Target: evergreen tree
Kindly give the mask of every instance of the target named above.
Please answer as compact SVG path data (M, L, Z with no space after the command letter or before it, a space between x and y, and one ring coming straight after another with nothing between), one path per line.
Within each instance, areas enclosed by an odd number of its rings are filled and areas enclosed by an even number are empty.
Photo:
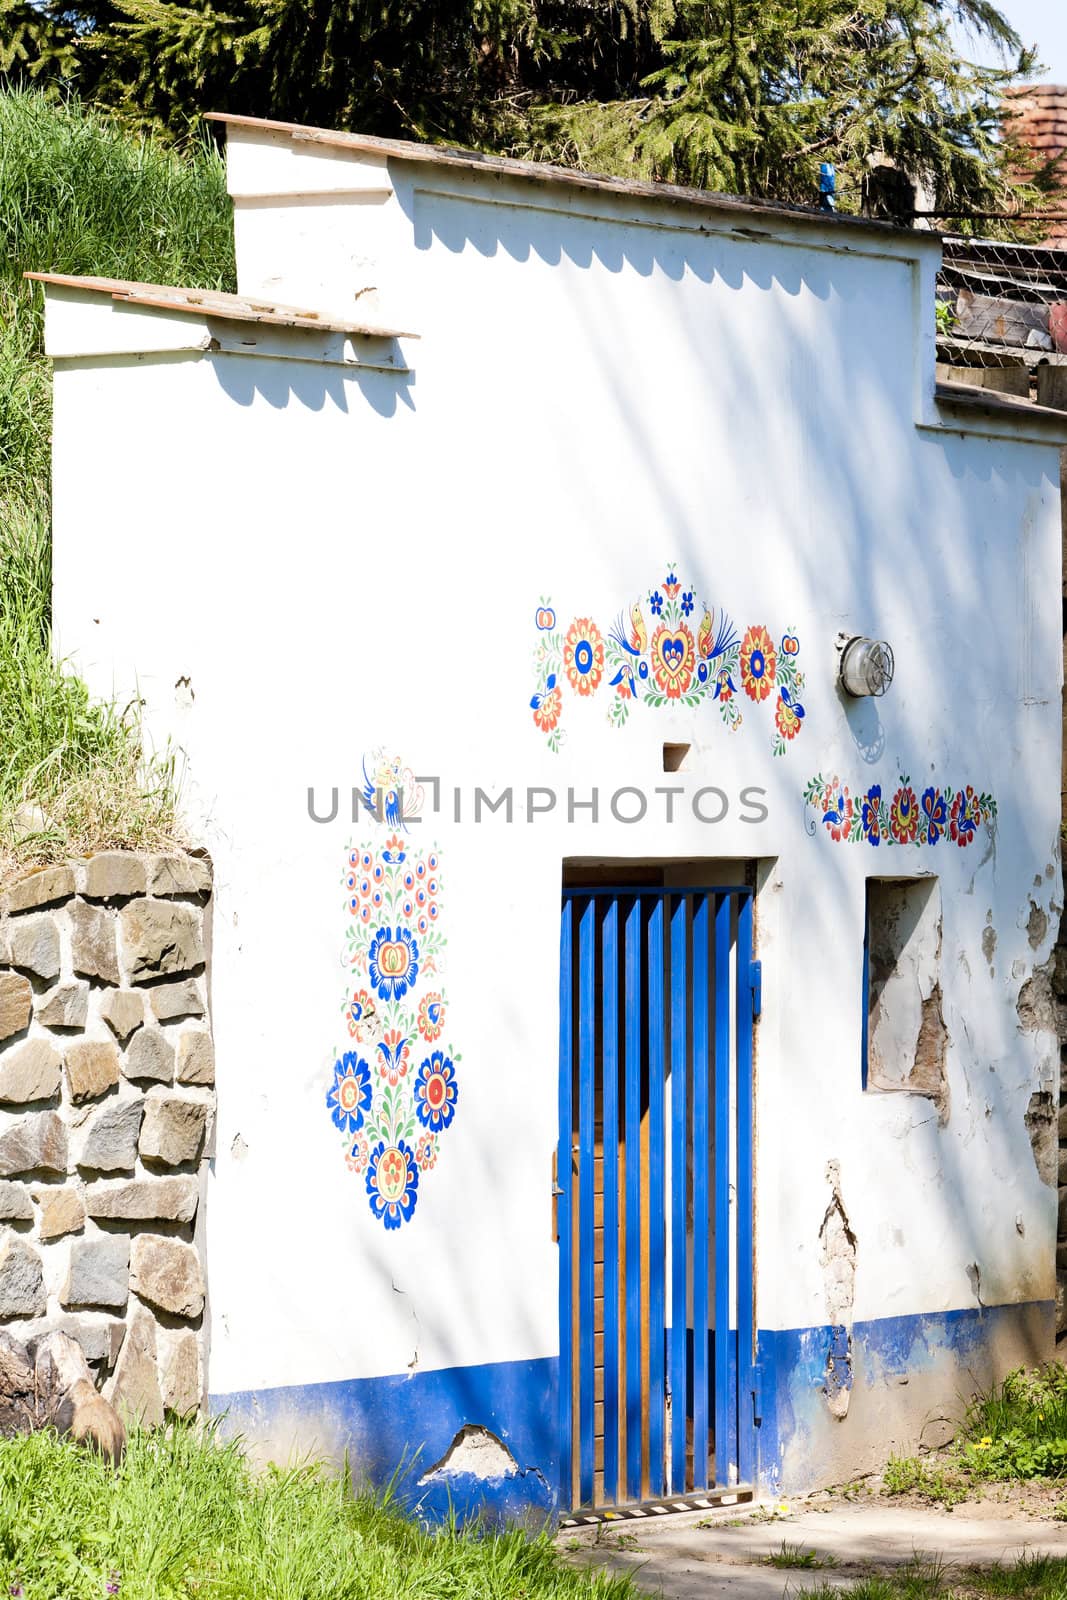
M1018 180L1027 160L1002 137L1002 89L1037 65L1006 20L989 0L743 0L651 0L641 14L626 13L630 35L648 42L635 53L630 78L615 95L595 97L550 80L530 99L516 143L540 158L746 195L812 203L822 162L834 163L844 209L858 210L873 166L890 163L917 183L944 211L1003 206L1019 200ZM954 21L999 47L1004 65L982 68L961 57L950 24Z
M224 110L400 137L459 143L632 176L812 204L822 161L836 164L843 209L858 210L875 167L890 165L921 185L944 215L1017 203L1020 158L1003 137L999 112L1003 87L1036 65L992 0L218 0L141 0L0 0L0 72L75 85L83 95L133 123L183 133L204 109ZM953 22L1001 48L1003 66L977 66L958 55Z

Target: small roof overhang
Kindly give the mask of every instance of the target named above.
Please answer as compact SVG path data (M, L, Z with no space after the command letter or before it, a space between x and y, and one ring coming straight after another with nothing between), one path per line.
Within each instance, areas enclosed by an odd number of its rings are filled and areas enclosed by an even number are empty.
M949 381L940 381L935 386L935 401L942 412L957 413L969 431L1046 444L1067 444L1067 412L1037 404L1022 397Z
M219 291L54 273L25 272L26 279L88 292L108 293L115 302L227 321L251 323L377 339L417 338L418 334L359 322L339 319L334 315L272 302L257 296L253 297Z

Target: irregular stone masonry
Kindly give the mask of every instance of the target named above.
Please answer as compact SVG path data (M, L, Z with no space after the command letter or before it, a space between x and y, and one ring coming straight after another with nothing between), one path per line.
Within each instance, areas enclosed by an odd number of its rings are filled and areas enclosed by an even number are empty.
M199 1408L204 1388L202 1325L206 1284L197 1238L201 1167L211 1152L214 1120L214 1056L207 1002L206 952L210 947L211 874L208 862L193 856L103 852L91 858L29 872L0 893L0 1325L21 1340L55 1327L77 1338L107 1399L151 1424Z

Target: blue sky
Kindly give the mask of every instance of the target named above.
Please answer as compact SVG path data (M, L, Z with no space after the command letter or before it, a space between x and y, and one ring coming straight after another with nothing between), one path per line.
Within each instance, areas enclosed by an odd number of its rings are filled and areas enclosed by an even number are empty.
M999 7L1027 45L1037 43L1041 60L1048 69L1045 81L1067 85L1067 0L999 0ZM963 40L963 53L972 53L967 44Z

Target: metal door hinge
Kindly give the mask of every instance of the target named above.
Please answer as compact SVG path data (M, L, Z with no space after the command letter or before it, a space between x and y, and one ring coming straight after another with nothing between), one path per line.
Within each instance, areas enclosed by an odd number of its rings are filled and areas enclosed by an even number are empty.
M762 1009L762 962L757 959L751 962L750 969L750 979L752 999L752 1010L754 1019L760 1017Z
M753 1422L757 1427L761 1424L763 1417L763 1374L761 1365L757 1364L751 1368L751 1387L753 1406Z
M552 1230L552 1241L558 1243L559 1239L558 1212L558 1198L565 1193L558 1183L558 1150L553 1150L552 1157L552 1180L551 1184L552 1212L551 1224Z

